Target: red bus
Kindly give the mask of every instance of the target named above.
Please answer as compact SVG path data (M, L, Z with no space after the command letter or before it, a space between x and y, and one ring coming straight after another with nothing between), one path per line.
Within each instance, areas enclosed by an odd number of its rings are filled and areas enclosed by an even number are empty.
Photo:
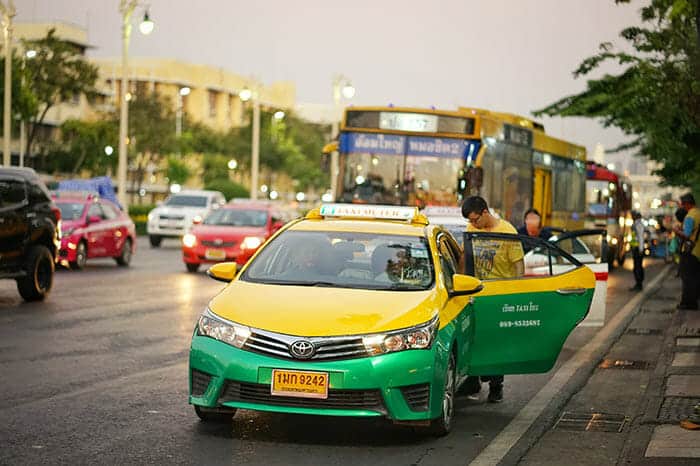
M608 246L608 263L612 269L615 262L621 266L624 262L626 253L629 249L632 220L631 214L632 200L632 187L628 179L603 166L589 160L586 165L586 201L587 205L586 228L605 228L608 234L607 238Z

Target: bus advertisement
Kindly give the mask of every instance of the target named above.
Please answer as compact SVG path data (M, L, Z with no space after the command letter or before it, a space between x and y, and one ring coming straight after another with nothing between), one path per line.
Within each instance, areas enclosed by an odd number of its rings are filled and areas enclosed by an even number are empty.
M622 267L627 252L630 248L629 244L631 237L631 227L633 223L631 214L632 200L632 187L628 179L597 163L589 161L586 168L586 195L587 205L586 228L603 228L607 229L608 256L607 261L612 269L615 262Z
M349 107L345 111L337 146L339 164L335 172L335 201L342 202L426 206L459 205L464 197L477 194L483 196L498 214L516 226L522 224L524 212L532 206L541 211L544 225L572 230L583 228L585 212L586 148L546 135L542 125L521 116L478 109L460 108L456 111L389 107Z

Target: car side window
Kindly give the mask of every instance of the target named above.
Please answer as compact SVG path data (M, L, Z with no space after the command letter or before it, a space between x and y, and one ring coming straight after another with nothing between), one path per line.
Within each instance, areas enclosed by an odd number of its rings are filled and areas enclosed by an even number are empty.
M41 203L50 202L50 196L46 189L39 184L35 182L28 183L28 190L29 200L31 204L36 204Z
M440 235L438 238L438 250L440 257L440 261L447 290L452 291L452 287L453 275L458 272L458 266L459 262L445 235Z
M93 203L90 207L88 211L88 218L97 216L103 219L105 218L104 214L99 204L95 203Z
M16 207L27 200L25 183L23 181L12 179L0 180L0 208Z
M118 217L118 216L113 207L108 204L101 204L102 210L104 214L104 217L109 220L112 220Z

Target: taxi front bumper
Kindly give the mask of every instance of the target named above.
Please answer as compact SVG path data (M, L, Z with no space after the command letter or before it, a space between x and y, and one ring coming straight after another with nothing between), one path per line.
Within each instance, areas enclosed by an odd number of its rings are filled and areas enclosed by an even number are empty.
M190 404L206 407L227 407L285 413L360 417L385 416L396 421L423 421L436 418L441 414L445 369L449 349L437 341L428 350L409 350L369 357L320 362L281 359L240 349L210 338L194 334L190 354ZM304 398L271 395L272 369L301 370L329 373L329 391L327 399Z

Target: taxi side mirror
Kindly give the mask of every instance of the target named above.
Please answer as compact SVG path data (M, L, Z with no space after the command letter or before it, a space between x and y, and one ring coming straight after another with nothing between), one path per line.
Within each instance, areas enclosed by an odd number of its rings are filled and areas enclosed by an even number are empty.
M227 283L231 282L235 277L237 269L237 263L233 262L222 262L214 265L208 269L206 273L210 278Z
M472 276L459 274L453 274L453 290L450 294L453 296L463 296L477 293L483 289L482 281Z

